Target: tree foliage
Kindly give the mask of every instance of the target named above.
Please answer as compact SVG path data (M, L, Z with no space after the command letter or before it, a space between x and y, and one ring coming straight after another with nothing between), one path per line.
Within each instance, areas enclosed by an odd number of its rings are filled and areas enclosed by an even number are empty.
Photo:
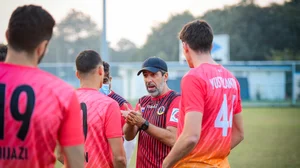
M111 61L142 61L151 56L158 56L168 61L178 61L179 49L179 43L178 34L184 24L195 19L205 19L212 27L215 34L229 34L230 38L230 56L231 60L240 60L244 61L251 60L300 60L300 0L290 0L281 5L273 3L266 7L261 7L255 4L254 0L241 0L238 4L230 6L226 6L222 9L210 10L202 16L194 17L188 10L180 14L173 15L165 22L153 27L151 32L148 36L145 44L139 49L132 41L125 39L120 39L115 48L109 48ZM48 55L45 59L45 62L73 62L77 54L81 51L87 49L94 49L100 53L101 33L97 26L88 15L78 11L72 10L57 26L55 30L54 36L50 44Z

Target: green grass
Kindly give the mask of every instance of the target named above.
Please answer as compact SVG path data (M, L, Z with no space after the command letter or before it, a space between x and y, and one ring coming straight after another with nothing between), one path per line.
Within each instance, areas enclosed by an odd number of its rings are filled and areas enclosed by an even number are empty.
M293 168L300 167L300 108L247 108L243 111L245 136L244 141L231 152L229 159L232 167L245 168L259 167L270 168Z
M229 156L229 160L232 168L296 168L300 167L300 108L245 108L243 112L245 135L244 141L233 150ZM135 152L132 159L129 168L135 168L135 162L136 154Z

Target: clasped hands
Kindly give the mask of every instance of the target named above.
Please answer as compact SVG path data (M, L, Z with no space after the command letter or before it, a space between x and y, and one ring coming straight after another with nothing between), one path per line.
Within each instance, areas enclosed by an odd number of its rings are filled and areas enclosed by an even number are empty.
M137 110L130 110L127 106L126 110L121 110L121 113L122 115L125 119L126 123L133 126L135 125L140 128L145 122L146 121L142 116L141 107L139 103L137 107Z

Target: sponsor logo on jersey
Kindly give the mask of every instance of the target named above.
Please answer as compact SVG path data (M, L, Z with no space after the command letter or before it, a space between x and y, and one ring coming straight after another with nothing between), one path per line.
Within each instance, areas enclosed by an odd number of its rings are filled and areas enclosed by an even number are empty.
M178 122L179 110L178 108L173 108L172 111L170 119L170 121L174 122Z

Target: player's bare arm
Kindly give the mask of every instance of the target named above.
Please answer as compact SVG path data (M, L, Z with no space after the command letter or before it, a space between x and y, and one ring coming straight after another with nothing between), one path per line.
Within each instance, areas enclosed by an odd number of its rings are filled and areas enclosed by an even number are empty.
M133 125L129 122L126 120L126 122L123 128L124 136L125 134L125 139L128 141L130 141L134 139L138 132L138 128L139 129L137 126Z
M117 137L119 138L109 138L108 141L112 150L113 158L113 163L114 167L119 168L126 168L126 156L123 146L123 142L121 137Z
M181 134L170 152L163 162L163 168L170 168L174 166L177 162L192 151L198 142L200 138L201 129L202 121L202 113L198 112L188 112L185 117L185 123L182 134Z
M238 113L233 116L232 131L231 146L231 150L239 144L244 138L244 133L243 122L242 113Z
M82 145L76 145L78 146L74 146L62 147L62 151L65 157L64 163L66 168L80 168L84 167L84 146Z
M61 145L60 147L59 143L57 143L56 152L56 157L59 162L63 164L64 164L64 156L63 155Z
M147 133L163 143L171 147L173 146L176 140L176 138L177 128L170 126L165 129L163 128L158 127L150 123L149 124L148 128L146 131ZM138 112L130 112L128 115L127 120L133 124L131 125L135 125L139 128L143 127L142 126L146 121L142 116L141 112L137 111Z

